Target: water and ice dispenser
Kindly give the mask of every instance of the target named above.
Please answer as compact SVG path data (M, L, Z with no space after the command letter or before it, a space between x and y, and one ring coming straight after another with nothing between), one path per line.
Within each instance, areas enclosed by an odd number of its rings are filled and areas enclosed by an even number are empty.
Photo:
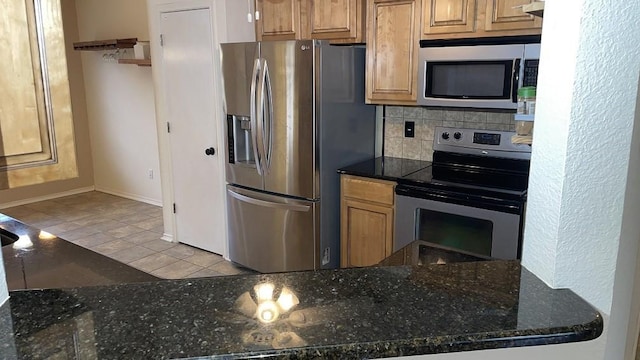
M251 122L249 116L231 115L227 115L228 157L228 164L243 164L253 166L255 166L255 161L253 147Z

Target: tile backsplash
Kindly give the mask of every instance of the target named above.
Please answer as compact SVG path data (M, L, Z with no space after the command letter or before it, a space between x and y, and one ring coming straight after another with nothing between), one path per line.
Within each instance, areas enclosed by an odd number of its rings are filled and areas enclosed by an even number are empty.
M515 131L514 113L504 113L464 110L446 110L421 107L399 106L386 106L384 113L384 145L383 152L384 156L398 157L428 161L432 161L434 131L436 126L441 126L490 130L509 131ZM404 121L415 121L415 138L404 137Z

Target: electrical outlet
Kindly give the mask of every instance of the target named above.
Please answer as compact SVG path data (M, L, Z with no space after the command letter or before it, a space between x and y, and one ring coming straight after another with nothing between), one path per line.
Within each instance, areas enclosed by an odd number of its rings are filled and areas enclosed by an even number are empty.
M330 248L328 247L327 246L324 250L322 260L322 265L325 265L329 263L330 261Z
M405 121L405 125L404 134L405 137L413 138L415 135L415 122L413 121Z
M415 121L405 121L404 124L404 137L414 137L415 135L416 124Z
M149 169L148 172L148 177L149 179L153 179L154 177L153 169Z

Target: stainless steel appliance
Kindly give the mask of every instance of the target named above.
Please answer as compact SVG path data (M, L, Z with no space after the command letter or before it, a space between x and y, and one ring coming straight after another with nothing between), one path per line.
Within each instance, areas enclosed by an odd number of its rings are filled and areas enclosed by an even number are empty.
M512 132L507 132L437 127L434 141L434 156L432 166L405 177L406 184L400 183L396 188L396 211L394 252L416 239L474 254L501 259L520 259L523 220L529 171L530 145L516 145L511 143Z
M467 40L445 40L433 41L421 40L419 55L419 88L418 105L433 106L480 108L517 109L517 88L525 86L536 86L538 65L540 49L539 36L529 36L527 37L492 38Z
M222 44L221 49L227 119L226 165L229 245L229 260L264 273L338 267L339 257L339 188L338 167L374 157L375 107L364 104L364 49L350 46L334 46L318 41L278 41L272 42Z

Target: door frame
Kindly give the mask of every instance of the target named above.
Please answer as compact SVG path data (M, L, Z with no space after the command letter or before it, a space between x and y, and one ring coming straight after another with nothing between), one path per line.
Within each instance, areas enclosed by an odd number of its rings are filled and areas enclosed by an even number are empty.
M162 239L171 242L179 242L179 236L176 232L176 217L173 211L173 204L175 200L170 138L167 129L167 123L169 119L166 98L163 90L166 79L162 71L163 66L162 49L160 45L160 26L162 13L203 9L209 9L212 17L212 48L214 52L213 60L214 60L216 78L221 80L220 59L214 54L220 50L220 43L227 40L226 0L147 0L147 7L149 23L149 36L151 51L151 57L157 66L152 66L154 89L157 131L161 181L164 229ZM224 142L223 105L221 95L223 91L221 81L217 81L214 85L214 107L219 110L215 111L214 118L217 129L217 141L220 147ZM225 156L217 156L218 165L221 170L219 175L221 184L225 184ZM219 236L223 236L224 248L223 258L228 259L227 230L225 226ZM222 198L224 222L226 225L226 198ZM222 193L226 194L226 189L222 189Z

